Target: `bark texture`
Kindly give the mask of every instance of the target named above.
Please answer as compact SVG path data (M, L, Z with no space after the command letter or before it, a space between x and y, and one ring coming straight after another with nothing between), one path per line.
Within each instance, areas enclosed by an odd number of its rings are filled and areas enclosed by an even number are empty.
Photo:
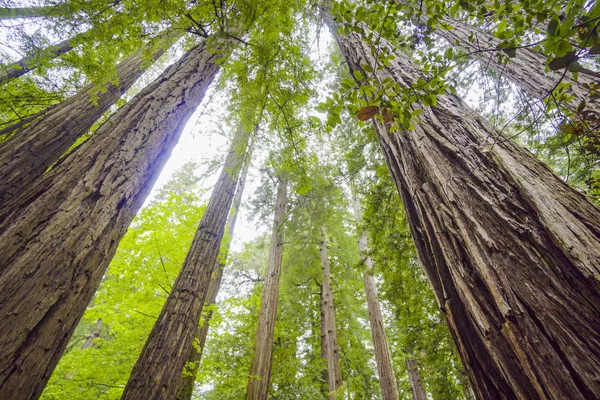
M203 98L219 67L214 61L224 56L224 52L211 52L203 43L188 52L177 62L165 70L161 76L120 109L89 139L9 205L11 211L6 218L0 220L0 362L0 398L14 400L38 398L59 359L87 305L93 296L117 247L129 224L145 199L177 141L187 121Z
M527 151L501 135L484 119L451 94L438 96L438 106L424 108L413 130L390 134L382 123L375 121L378 138L388 166L402 199L421 262L450 328L478 399L585 399L600 398L600 212L587 198L564 183ZM336 38L351 69L363 72L360 65L376 65L369 47L356 32L342 37L336 33ZM396 59L376 74L379 79L389 77L407 87L421 74L404 54L396 53ZM383 38L380 43L382 51L394 51ZM327 23L336 32L331 16L324 12Z
M102 319L98 319L92 330L90 334L84 343L81 348L82 350L93 347L93 340L99 337L101 333L103 327L103 323Z
M40 49L33 54L28 55L13 63L0 67L0 86L27 73L35 69L39 63L39 59L50 60L57 58L73 49L78 42L88 34L88 32L84 32L75 36L75 37L64 40L54 45L49 46L43 49Z
M331 393L339 389L343 384L341 374L341 367L338 347L335 308L333 301L333 294L331 282L331 270L327 250L328 241L325 228L321 226L321 238L320 249L321 263L323 274L323 279L321 289L321 315L322 353L327 363L327 379L329 391ZM328 400L335 400L337 397L331 394Z
M572 74L567 71L565 75L563 70L544 72L546 65L546 56L530 48L516 49L516 56L511 58L507 64L500 63L496 54L500 50L496 50L501 41L489 33L463 22L448 18L443 18L444 22L452 25L453 29L449 30L441 28L437 29L435 33L447 40L451 45L457 47L467 54L471 54L479 58L491 69L499 75L503 76L536 99L546 99L559 82L570 83L570 88L568 92L574 97L565 104L572 112L577 113L577 107L583 99L587 102L587 110L593 113L600 121L600 99L589 98L589 90L582 85L596 83L600 80L600 75L592 71L585 69L579 72L577 82L573 79ZM469 41L469 37L474 37L474 42Z
M203 322L198 328L194 343L186 361L186 365L193 365L192 369L187 371L183 374L177 394L177 400L190 400L193 394L196 378L207 337L212 315L212 310L206 316ZM237 186L234 199L227 224L227 236L233 237L238 214L251 160L252 149L249 149ZM227 241L222 252L223 256L219 258L210 279L205 304L210 305L216 304L216 300L218 295L229 250L230 241Z
M216 263L229 211L234 197L236 185L244 159L249 137L249 131L240 128L235 136L218 181L212 194L183 265L168 298L132 372L122 397L129 400L150 399L172 399L176 397L186 360L190 352L206 297L210 278Z
M110 83L105 87L106 91L99 93L96 102L92 102L92 96L98 91L94 85L89 85L73 96L57 105L23 129L19 133L0 145L0 204L4 204L12 198L18 196L32 184L70 148L81 136L88 132L93 125L133 84L144 73L145 60L141 50L119 64L116 69L118 84ZM162 47L153 54L154 61L165 52Z
M361 260L364 265L363 277L365 288L370 324L375 352L375 356L383 400L398 400L399 397L392 363L392 359L387 340L385 330L385 326L378 297L376 284L371 272L373 268L373 263L372 259L369 255L370 250L368 244L366 234L361 231L358 241L358 245L361 256ZM362 212L359 202L355 198L353 205L355 217L357 224L362 220Z
M280 179L277 195L271 242L269 251L268 266L262 295L258 325L255 341L254 354L250 370L246 396L246 400L267 400L269 394L275 324L276 320L279 294L279 286L283 254L284 234L284 224L286 215L287 199L287 179Z
M413 400L427 400L427 396L422 382L420 377L418 365L412 358L408 357L405 360L410 382L412 397Z

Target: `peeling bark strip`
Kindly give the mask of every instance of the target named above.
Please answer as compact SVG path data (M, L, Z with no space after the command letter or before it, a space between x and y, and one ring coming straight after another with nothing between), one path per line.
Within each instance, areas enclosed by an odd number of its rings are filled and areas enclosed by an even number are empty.
M0 398L15 400L38 398L59 359L87 305L93 296L122 236L147 195L176 143L187 121L202 100L207 89L219 69L215 61L229 51L212 52L204 43L191 50L103 124L93 137L73 152L58 166L40 179L20 197L7 218L0 220L0 372Z
M369 254L370 250L368 244L365 232L360 233L358 240L358 245L361 257L361 261L364 265L363 275L370 323L375 352L375 356L383 400L398 400L398 391L392 363L392 359L389 348L385 331L385 326L378 297L376 284L371 272L373 268L373 261ZM362 219L362 212L359 201L355 198L353 202L354 213L357 225Z
M280 178L276 201L276 205L271 242L269 252L268 266L262 296L252 364L250 370L246 396L246 400L267 400L270 387L274 334L279 294L279 285L283 255L284 233L284 226L287 203L287 180Z
M390 134L380 122L375 123L381 148L404 205L420 259L453 335L476 394L479 399L585 399L600 398L600 211L587 198L564 183L528 152L510 140L498 134L488 122L469 108L456 96L446 94L438 97L438 106L424 108L414 130ZM345 36L338 35L330 13L324 12L324 17L333 32L350 68L369 74L360 67L365 64L376 65L370 48L356 32ZM389 77L407 87L420 75L408 57L398 52L387 68L377 72L378 79ZM394 51L383 38L380 42L382 50Z
M190 400L193 394L196 378L207 337L212 315L212 310L206 316L201 326L198 326L197 332L194 341L195 345L191 349L185 365L193 365L192 371L184 371L177 393L177 400ZM241 174L236 187L235 195L227 224L227 236L233 237L238 214L240 207L243 193L251 161L252 149L249 149ZM222 252L223 256L217 260L214 271L211 276L207 294L205 304L212 305L216 304L216 300L218 295L229 250L230 241L223 245L226 246Z
M412 358L408 357L405 360L405 361L409 377L410 384L412 396L412 400L427 400L427 396L422 382L420 377L418 365Z
M244 159L249 138L249 131L240 128L235 136L219 178L207 206L181 270L174 284L169 296L132 372L122 397L123 400L162 399L169 400L175 398L187 358L190 352L206 297L209 283L218 256L227 218L233 199L236 185Z
M122 62L116 67L117 85L110 83L106 86L106 91L99 93L95 105L91 100L96 91L95 85L89 85L70 98L62 102L7 141L0 145L0 204L4 204L12 198L18 196L30 186L72 146L81 136L88 132L93 125L133 84L144 73L145 59L141 50ZM162 47L153 54L153 60L157 59L166 51Z
M327 363L327 373L329 393L336 392L343 384L341 374L341 368L338 348L335 309L333 301L333 293L331 283L331 273L330 264L328 259L327 248L328 241L325 227L320 227L321 233L320 254L323 273L323 280L321 290L321 313L322 355L325 359ZM336 396L330 393L329 400L335 400Z

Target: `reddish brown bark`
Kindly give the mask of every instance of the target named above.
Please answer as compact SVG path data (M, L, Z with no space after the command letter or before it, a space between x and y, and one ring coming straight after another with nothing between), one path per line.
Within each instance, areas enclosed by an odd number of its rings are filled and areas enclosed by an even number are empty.
M88 303L94 294L122 236L147 195L176 143L187 121L201 101L219 68L215 61L227 54L228 48L213 53L204 43L192 49L177 62L165 70L161 76L115 113L92 137L64 159L60 164L24 192L22 196L8 204L8 217L0 220L0 359L0 398L15 400L38 398L58 361Z
M235 136L218 181L207 206L181 270L167 300L132 372L121 399L137 400L142 399L171 399L176 397L186 360L191 350L206 297L210 278L217 260L227 218L233 199L237 180L239 176L249 139L249 132L240 128Z
M183 374L177 394L177 400L190 400L193 394L195 381L206 341L212 315L212 311L207 313L203 322L198 328L194 343L186 362L186 366L193 366ZM238 214L247 177L251 159L252 150L249 150L237 185L235 195L227 224L227 234L230 238L233 237ZM207 294L205 304L210 305L216 304L216 300L218 295L229 250L230 242L226 240L225 247L222 252L223 256L218 259L215 269L211 276Z
M425 107L413 130L391 133L377 120L375 126L386 162L403 201L420 260L451 330L477 396L482 399L587 399L600 397L600 211L585 197L563 182L525 150L500 134L484 119L451 94L438 95L437 106ZM331 15L324 11L325 19L332 29L350 68L368 74L361 65L377 66L370 47L356 31L345 36L337 35ZM396 52L384 38L379 41L380 51L395 55L395 59L374 74L381 81L387 77L407 88L422 75L406 55Z
M341 374L341 368L337 338L337 334L335 308L333 301L333 294L331 282L331 269L327 251L328 240L325 228L321 226L321 238L320 249L321 263L323 274L323 280L321 288L321 316L322 348L323 356L327 363L327 373L329 393L336 392L343 384ZM335 400L336 396L330 393L329 400Z
M23 129L19 133L0 145L0 204L4 204L10 199L22 193L65 153L81 136L88 132L93 125L133 84L144 72L145 61L142 50L118 64L116 71L118 84L109 83L106 87L106 91L99 93L96 100L92 103L92 97L98 91L94 85L89 85L75 95L55 106L49 111ZM164 48L160 47L153 55L154 61L164 53Z
M267 400L269 394L275 324L276 320L279 294L279 285L283 255L284 233L284 226L287 203L287 179L281 179L279 183L271 242L269 252L268 264L262 296L252 364L250 370L246 396L246 400Z

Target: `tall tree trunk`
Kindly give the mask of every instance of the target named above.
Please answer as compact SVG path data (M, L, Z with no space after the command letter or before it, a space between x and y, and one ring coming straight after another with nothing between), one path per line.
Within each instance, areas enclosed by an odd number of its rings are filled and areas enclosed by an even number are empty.
M39 64L41 59L47 61L55 59L68 52L74 48L79 42L89 34L89 30L77 35L74 37L66 39L54 45L49 46L43 49L38 49L32 54L28 55L13 63L4 66L0 66L0 86L27 73L35 69Z
M69 11L68 4L58 4L53 6L25 7L16 7L14 8L0 7L0 20L7 20L25 18L40 18L53 17L63 15Z
M183 374L177 394L177 400L190 400L193 394L196 378L207 337L212 315L212 311L207 313L203 322L198 328L194 342L185 365L193 365L192 369L187 371ZM250 164L252 149L249 149L241 174L236 187L235 195L227 224L227 234L230 238L233 237L235 227ZM223 256L218 258L214 271L211 276L205 303L209 305L215 305L222 280L224 269L226 264L229 251L230 241L226 241L225 247L222 252Z
M223 44L223 51L212 51L205 42L190 51L162 73L160 77L138 94L99 128L95 135L70 154L55 168L40 179L11 204L8 217L0 219L0 353L0 398L14 400L38 398L59 359L87 305L93 296L122 236L146 197L176 143L187 121L202 100L206 91L219 69L215 61L227 55L229 50Z
M420 260L451 330L477 396L482 399L587 399L600 397L600 211L587 198L564 183L528 152L500 134L483 118L470 109L456 95L439 95L437 106L425 107L413 130L391 133L378 121L374 122L384 157L403 201ZM338 35L331 15L325 11L324 18L333 31L350 68L368 74L361 65L377 66L370 47L356 31L346 36ZM421 75L407 56L397 51L388 66L376 72L376 77L381 80L388 77L408 88ZM394 49L383 38L380 42L381 51L394 55Z
M93 347L93 340L99 337L101 333L103 327L103 323L102 319L98 319L92 330L84 343L81 348L82 350Z
M398 400L398 393L396 380L392 364L392 359L389 348L385 331L385 326L381 309L377 294L377 287L373 276L371 275L373 267L373 261L369 254L370 250L368 246L367 239L364 231L359 234L358 245L361 256L361 260L364 265L363 276L369 314L369 318L375 352L375 356L383 400ZM362 218L362 212L359 201L355 197L353 205L356 223L360 225Z
M502 41L489 33L460 21L444 17L443 21L451 25L453 29L438 28L435 33L447 40L451 45L482 59L485 65L495 71L498 75L503 76L533 97L539 99L544 99L548 97L559 82L570 83L568 93L574 97L564 104L576 114L580 101L584 100L588 103L586 109L593 113L599 121L594 124L600 123L600 99L590 97L589 90L583 86L597 83L600 79L600 74L586 69L581 70L578 74L578 81L574 80L571 73L563 70L551 71L545 75L546 55L529 48L516 49L516 56L511 58L507 64L500 63L496 54L500 50L496 48ZM473 37L473 42L469 41L469 37Z
M321 296L321 317L322 323L321 327L323 339L322 342L322 350L324 353L324 357L327 362L328 380L329 393L336 392L343 384L341 374L341 368L337 338L337 333L335 311L335 307L333 301L333 294L331 282L331 272L327 249L328 241L325 227L320 226L321 234L320 252L323 277ZM329 395L329 400L335 400L337 396Z
M410 382L412 397L413 400L427 400L427 396L422 382L420 377L418 364L411 357L407 357L405 360Z
M262 296L252 364L250 370L246 396L246 400L267 400L270 387L270 382L275 324L276 320L279 294L279 285L283 253L284 235L284 226L287 203L287 179L280 177L277 196L268 264Z
M192 347L204 303L206 299L209 281L217 260L227 218L234 196L236 184L243 162L249 138L249 130L238 128L219 178L207 206L181 270L167 300L132 372L121 399L137 400L142 399L171 399L175 397L180 383L184 366Z
M106 87L106 91L99 93L96 100L92 103L92 97L98 92L94 84L89 85L70 98L53 107L52 109L20 131L19 133L0 145L0 204L6 204L10 199L19 195L35 182L51 166L83 135L88 132L93 125L133 84L144 73L145 60L143 52L140 51L123 61L116 68L118 84L109 83ZM165 50L162 46L153 54L154 61L162 55Z

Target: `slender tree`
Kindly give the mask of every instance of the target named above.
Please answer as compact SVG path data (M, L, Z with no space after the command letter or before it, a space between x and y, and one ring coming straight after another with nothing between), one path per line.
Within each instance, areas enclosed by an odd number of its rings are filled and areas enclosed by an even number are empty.
M369 314L369 319L375 352L375 356L383 400L398 400L398 391L392 364L392 359L385 331L385 326L377 293L377 289L374 277L371 275L373 267L373 261L369 254L369 247L367 241L366 233L363 231L359 233L358 244L359 250L361 254L361 261L364 265L363 276ZM362 212L359 201L355 198L353 202L353 206L356 223L360 225L362 218Z
M98 319L92 330L82 346L81 349L84 350L92 347L94 339L98 338L99 337L103 327L103 321L102 319Z
M195 381L206 341L212 315L212 311L210 311L199 326L194 340L194 344L191 349L186 362L186 369L182 377L179 388L177 392L177 400L190 400L193 394ZM252 149L249 149L241 174L236 187L235 195L227 224L227 234L229 238L233 237L235 227L250 164ZM224 243L222 252L222 256L218 258L217 263L211 276L205 303L210 306L215 305L221 284L224 270L229 252L230 240Z
M186 361L191 350L206 297L211 274L215 266L224 232L227 216L232 204L236 185L245 156L251 130L238 128L220 175L181 270L153 329L132 372L121 399L139 399L143 398L162 399L170 399L176 396Z
M205 42L193 48L104 123L93 137L65 158L61 163L8 205L9 211L0 223L0 339L0 398L21 399L35 399L39 396L103 275L128 225L144 200L176 143L187 121L203 98L206 91L219 69L216 60L228 56L230 49L229 40L216 39L211 46Z
M280 177L278 187L272 235L270 247L268 264L261 301L257 332L255 338L255 345L252 363L250 370L246 396L246 400L267 400L270 387L274 334L279 294L279 285L283 253L284 235L284 227L287 203L287 179Z
M410 357L406 357L405 361L409 377L410 384L412 396L412 400L426 400L427 397L424 386L422 382L420 377L418 364Z
M331 269L327 251L328 241L325 227L320 226L321 235L320 248L321 264L323 273L321 291L321 324L322 346L322 355L325 359L327 363L327 379L329 391L329 400L334 400L338 397L335 394L337 390L343 386L337 335L335 308L333 301L333 292L331 282Z
M5 204L10 199L19 195L38 179L51 166L83 135L88 132L93 125L123 94L143 73L147 64L144 52L141 50L120 63L116 68L117 83L108 83L104 91L96 95L98 89L92 83L70 98L55 106L20 131L10 139L0 144L0 204ZM163 54L166 47L162 45L150 56L155 60Z
M465 105L458 97L448 93L437 96L436 105L424 107L413 129L393 132L377 119L374 124L385 159L404 204L419 257L452 332L478 398L565 399L600 398L600 353L600 287L598 278L600 261L600 211L584 196L565 184L528 152L498 133L487 121ZM351 70L368 76L365 65L380 82L387 78L407 89L423 75L406 55L396 51L385 38L374 35L379 51L391 56L383 66L379 64L365 31L339 34L334 20L327 7L322 7L322 15L332 31Z

